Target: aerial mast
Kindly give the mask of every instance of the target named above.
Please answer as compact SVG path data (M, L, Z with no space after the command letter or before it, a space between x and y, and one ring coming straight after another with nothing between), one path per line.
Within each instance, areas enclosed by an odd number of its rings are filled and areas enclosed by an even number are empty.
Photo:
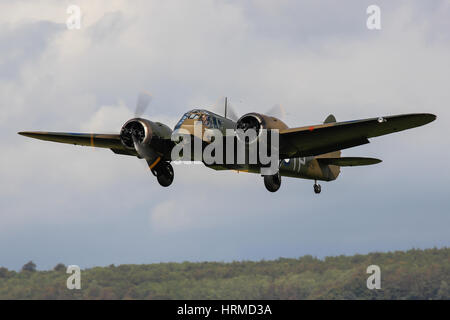
M224 116L226 119L227 115L227 97L225 97L225 112Z

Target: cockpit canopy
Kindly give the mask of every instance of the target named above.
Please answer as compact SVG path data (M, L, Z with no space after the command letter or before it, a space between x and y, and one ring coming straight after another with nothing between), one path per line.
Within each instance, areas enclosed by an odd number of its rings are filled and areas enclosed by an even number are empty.
M210 128L221 129L223 124L223 121L216 116L215 114L203 109L194 109L184 114L183 116L176 125L174 129L175 130L179 129L186 119L191 119L195 121L201 121L203 126L207 128Z

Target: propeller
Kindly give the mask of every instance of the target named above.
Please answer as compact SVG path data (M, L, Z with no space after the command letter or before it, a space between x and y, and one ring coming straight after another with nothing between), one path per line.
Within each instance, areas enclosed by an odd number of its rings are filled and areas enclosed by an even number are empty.
M220 115L223 115L230 119L236 122L239 118L233 106L227 97L220 97L212 107L212 111Z
M154 163L158 156L156 152L151 148L147 147L139 142L139 139L138 139L136 134L134 133L133 132L132 137L135 149L138 155L146 161L148 166L149 166L153 163ZM150 169L152 169L151 166Z
M151 148L147 148L142 144L138 138L138 134L136 130L132 133L132 137L135 149L138 155L142 158L146 160L149 165L158 156ZM141 118L146 111L152 100L152 95L145 91L139 93L136 104L135 114L135 118Z
M139 93L136 105L135 113L135 117L138 118L140 118L145 112L149 105L152 100L152 97L150 93L144 91Z
M281 120L282 120L285 118L286 114L285 108L281 106L283 105L277 104L265 112L267 115L278 118Z
M142 144L139 141L135 133L133 133L132 136L133 141L135 149L138 154L141 158L147 159L151 158L151 156L150 151L146 148L144 148Z
M232 105L227 97L220 97L213 106L213 112L220 114L226 115L226 117L234 121L236 121L240 118L235 110L234 105ZM265 112L263 114L278 118L283 121L287 114L285 108L280 104L276 104Z

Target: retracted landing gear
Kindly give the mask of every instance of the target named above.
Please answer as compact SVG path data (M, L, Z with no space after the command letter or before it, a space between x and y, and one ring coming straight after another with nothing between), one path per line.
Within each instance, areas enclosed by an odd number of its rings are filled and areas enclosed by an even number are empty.
M171 185L174 179L174 172L173 168L169 162L162 162L162 161L156 165L152 170L153 176L154 174L157 178L159 184L164 187L167 187Z
M321 185L319 184L317 184L317 180L315 180L315 183L313 187L314 188L314 192L317 194L320 194L321 192Z

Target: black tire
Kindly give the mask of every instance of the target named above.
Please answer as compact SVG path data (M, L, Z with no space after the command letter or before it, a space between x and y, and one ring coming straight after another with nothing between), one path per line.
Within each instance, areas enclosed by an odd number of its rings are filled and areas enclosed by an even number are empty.
M321 186L319 184L315 184L314 187L314 191L317 195L318 194L321 192Z
M173 168L170 163L166 162L158 166L157 170L155 171L156 173L157 179L159 184L164 187L167 187L171 185L174 179L174 172Z
M278 173L277 174L268 176L264 176L264 183L267 190L271 192L275 192L278 191L281 185L281 176L278 171Z

